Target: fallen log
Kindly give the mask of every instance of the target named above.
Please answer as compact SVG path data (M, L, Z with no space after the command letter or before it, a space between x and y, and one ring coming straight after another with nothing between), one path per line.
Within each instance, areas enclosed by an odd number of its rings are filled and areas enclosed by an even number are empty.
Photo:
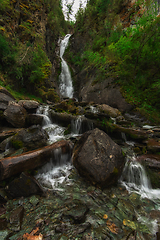
M70 142L68 141L63 140L58 142L57 142L50 145L37 150L32 151L25 153L12 157L5 158L0 160L0 180L3 180L21 172L29 170L34 169L43 165L47 162L52 158L54 162L55 158L54 151L58 149L62 149L62 154L66 154L69 153L70 155L71 151Z

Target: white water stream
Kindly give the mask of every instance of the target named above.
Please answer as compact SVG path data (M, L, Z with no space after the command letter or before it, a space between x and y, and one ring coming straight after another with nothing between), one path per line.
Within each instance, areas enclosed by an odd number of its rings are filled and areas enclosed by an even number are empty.
M62 97L66 98L64 97L72 98L73 96L73 88L71 76L69 69L69 68L66 62L63 58L64 53L66 48L68 44L69 39L71 35L69 34L67 34L63 40L61 40L60 46L60 50L61 66L61 73L59 77L60 82L59 89L62 96Z
M67 181L69 185L70 180L68 178L69 173L72 168L71 161L70 162L71 158L70 152L69 154L63 154L61 150L62 149L57 149L54 153L53 159L50 159L50 162L48 163L40 169L35 177L36 177L43 186L44 187L51 189L56 189L60 190L62 189L58 188L59 184L64 182L62 181ZM72 133L66 136L64 134L65 128L56 124L53 123L49 115L49 106L46 106L42 105L37 109L37 114L43 116L43 120L42 124L43 128L47 131L49 138L49 144L51 144L59 140L77 136L80 135L83 118L81 116L71 122Z
M123 173L120 180L123 186L125 186L129 193L130 192L134 192L140 195L142 199L143 198L147 198L151 200L160 199L160 189L153 189L151 185L149 177L148 177L144 168L138 161L137 163L135 156L132 156L132 158L128 158L125 165L123 172Z

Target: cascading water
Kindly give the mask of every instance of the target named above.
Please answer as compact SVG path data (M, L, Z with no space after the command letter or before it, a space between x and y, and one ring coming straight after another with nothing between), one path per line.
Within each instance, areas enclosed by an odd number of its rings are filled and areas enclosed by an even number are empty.
M72 167L70 161L71 157L70 153L66 154L63 154L61 149L56 149L53 154L54 156L52 160L51 158L49 163L48 163L39 170L36 176L37 179L42 183L43 187L45 187L51 189L55 189L60 190L60 188L58 188L59 184L63 183L64 180L68 180L67 181L69 185L70 180L69 182L68 176Z
M40 106L37 110L37 114L43 116L43 123L42 121L43 129L45 129L47 131L49 138L49 142L50 144L59 140L63 138L64 138L64 132L65 128L60 126L56 124L53 124L49 116L49 106L42 106L44 105Z
M152 189L150 181L146 173L144 168L140 163L136 161L135 156L132 156L132 158L128 158L125 165L120 181L123 186L125 186L129 193L130 192L134 192L138 194L143 198L154 199L160 199L160 190L158 189Z
M71 35L72 34L67 34L63 40L61 40L60 49L61 66L61 73L59 77L60 82L59 89L62 96L62 97L66 97L71 98L73 97L73 88L71 76L69 69L69 68L66 62L63 58L63 55L68 44L69 39Z

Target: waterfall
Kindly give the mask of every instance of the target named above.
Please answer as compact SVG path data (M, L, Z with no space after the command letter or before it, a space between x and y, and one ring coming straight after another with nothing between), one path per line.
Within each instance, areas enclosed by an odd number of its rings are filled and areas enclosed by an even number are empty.
M80 134L81 132L83 117L84 116L81 116L77 117L77 119L71 121L71 129L74 134Z
M59 187L59 184L63 183L63 181L67 179L68 185L70 181L68 178L72 166L70 162L71 158L71 154L70 153L66 154L63 154L61 149L56 149L53 154L53 158L50 159L50 162L49 162L40 169L35 177L43 186L44 187L48 189L61 190Z
M61 39L60 50L61 66L61 73L59 77L60 82L59 89L62 96L62 97L66 97L71 98L73 97L73 89L71 75L69 69L69 68L66 62L63 58L63 55L68 44L69 39L71 35L69 34L68 33L62 41Z
M81 134L85 132L93 129L93 123L92 121L88 121L83 115L78 116L75 120L74 118L71 122L71 130L73 133L73 134L77 135Z
M64 138L64 132L65 128L53 123L52 122L52 121L49 115L49 106L40 106L37 110L36 114L43 116L43 120L42 125L44 130L45 129L48 134L49 138L49 142L50 144L59 140L63 138Z
M125 186L129 193L130 192L134 192L140 195L141 195L142 198L155 199L159 199L160 197L160 190L158 189L152 189L150 181L143 166L138 162L136 160L135 156L132 156L132 158L128 158L125 165L120 181L123 186Z

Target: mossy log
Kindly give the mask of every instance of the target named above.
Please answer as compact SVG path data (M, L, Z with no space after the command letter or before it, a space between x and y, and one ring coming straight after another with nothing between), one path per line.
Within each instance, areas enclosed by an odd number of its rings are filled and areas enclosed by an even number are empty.
M58 142L57 142L50 145L34 151L27 152L17 156L5 158L0 160L0 180L2 180L10 177L16 174L29 170L34 169L43 165L47 162L48 162L52 157L54 162L54 150L58 149L62 149L62 153L67 154L65 153L70 153L70 145L68 141L63 140Z

